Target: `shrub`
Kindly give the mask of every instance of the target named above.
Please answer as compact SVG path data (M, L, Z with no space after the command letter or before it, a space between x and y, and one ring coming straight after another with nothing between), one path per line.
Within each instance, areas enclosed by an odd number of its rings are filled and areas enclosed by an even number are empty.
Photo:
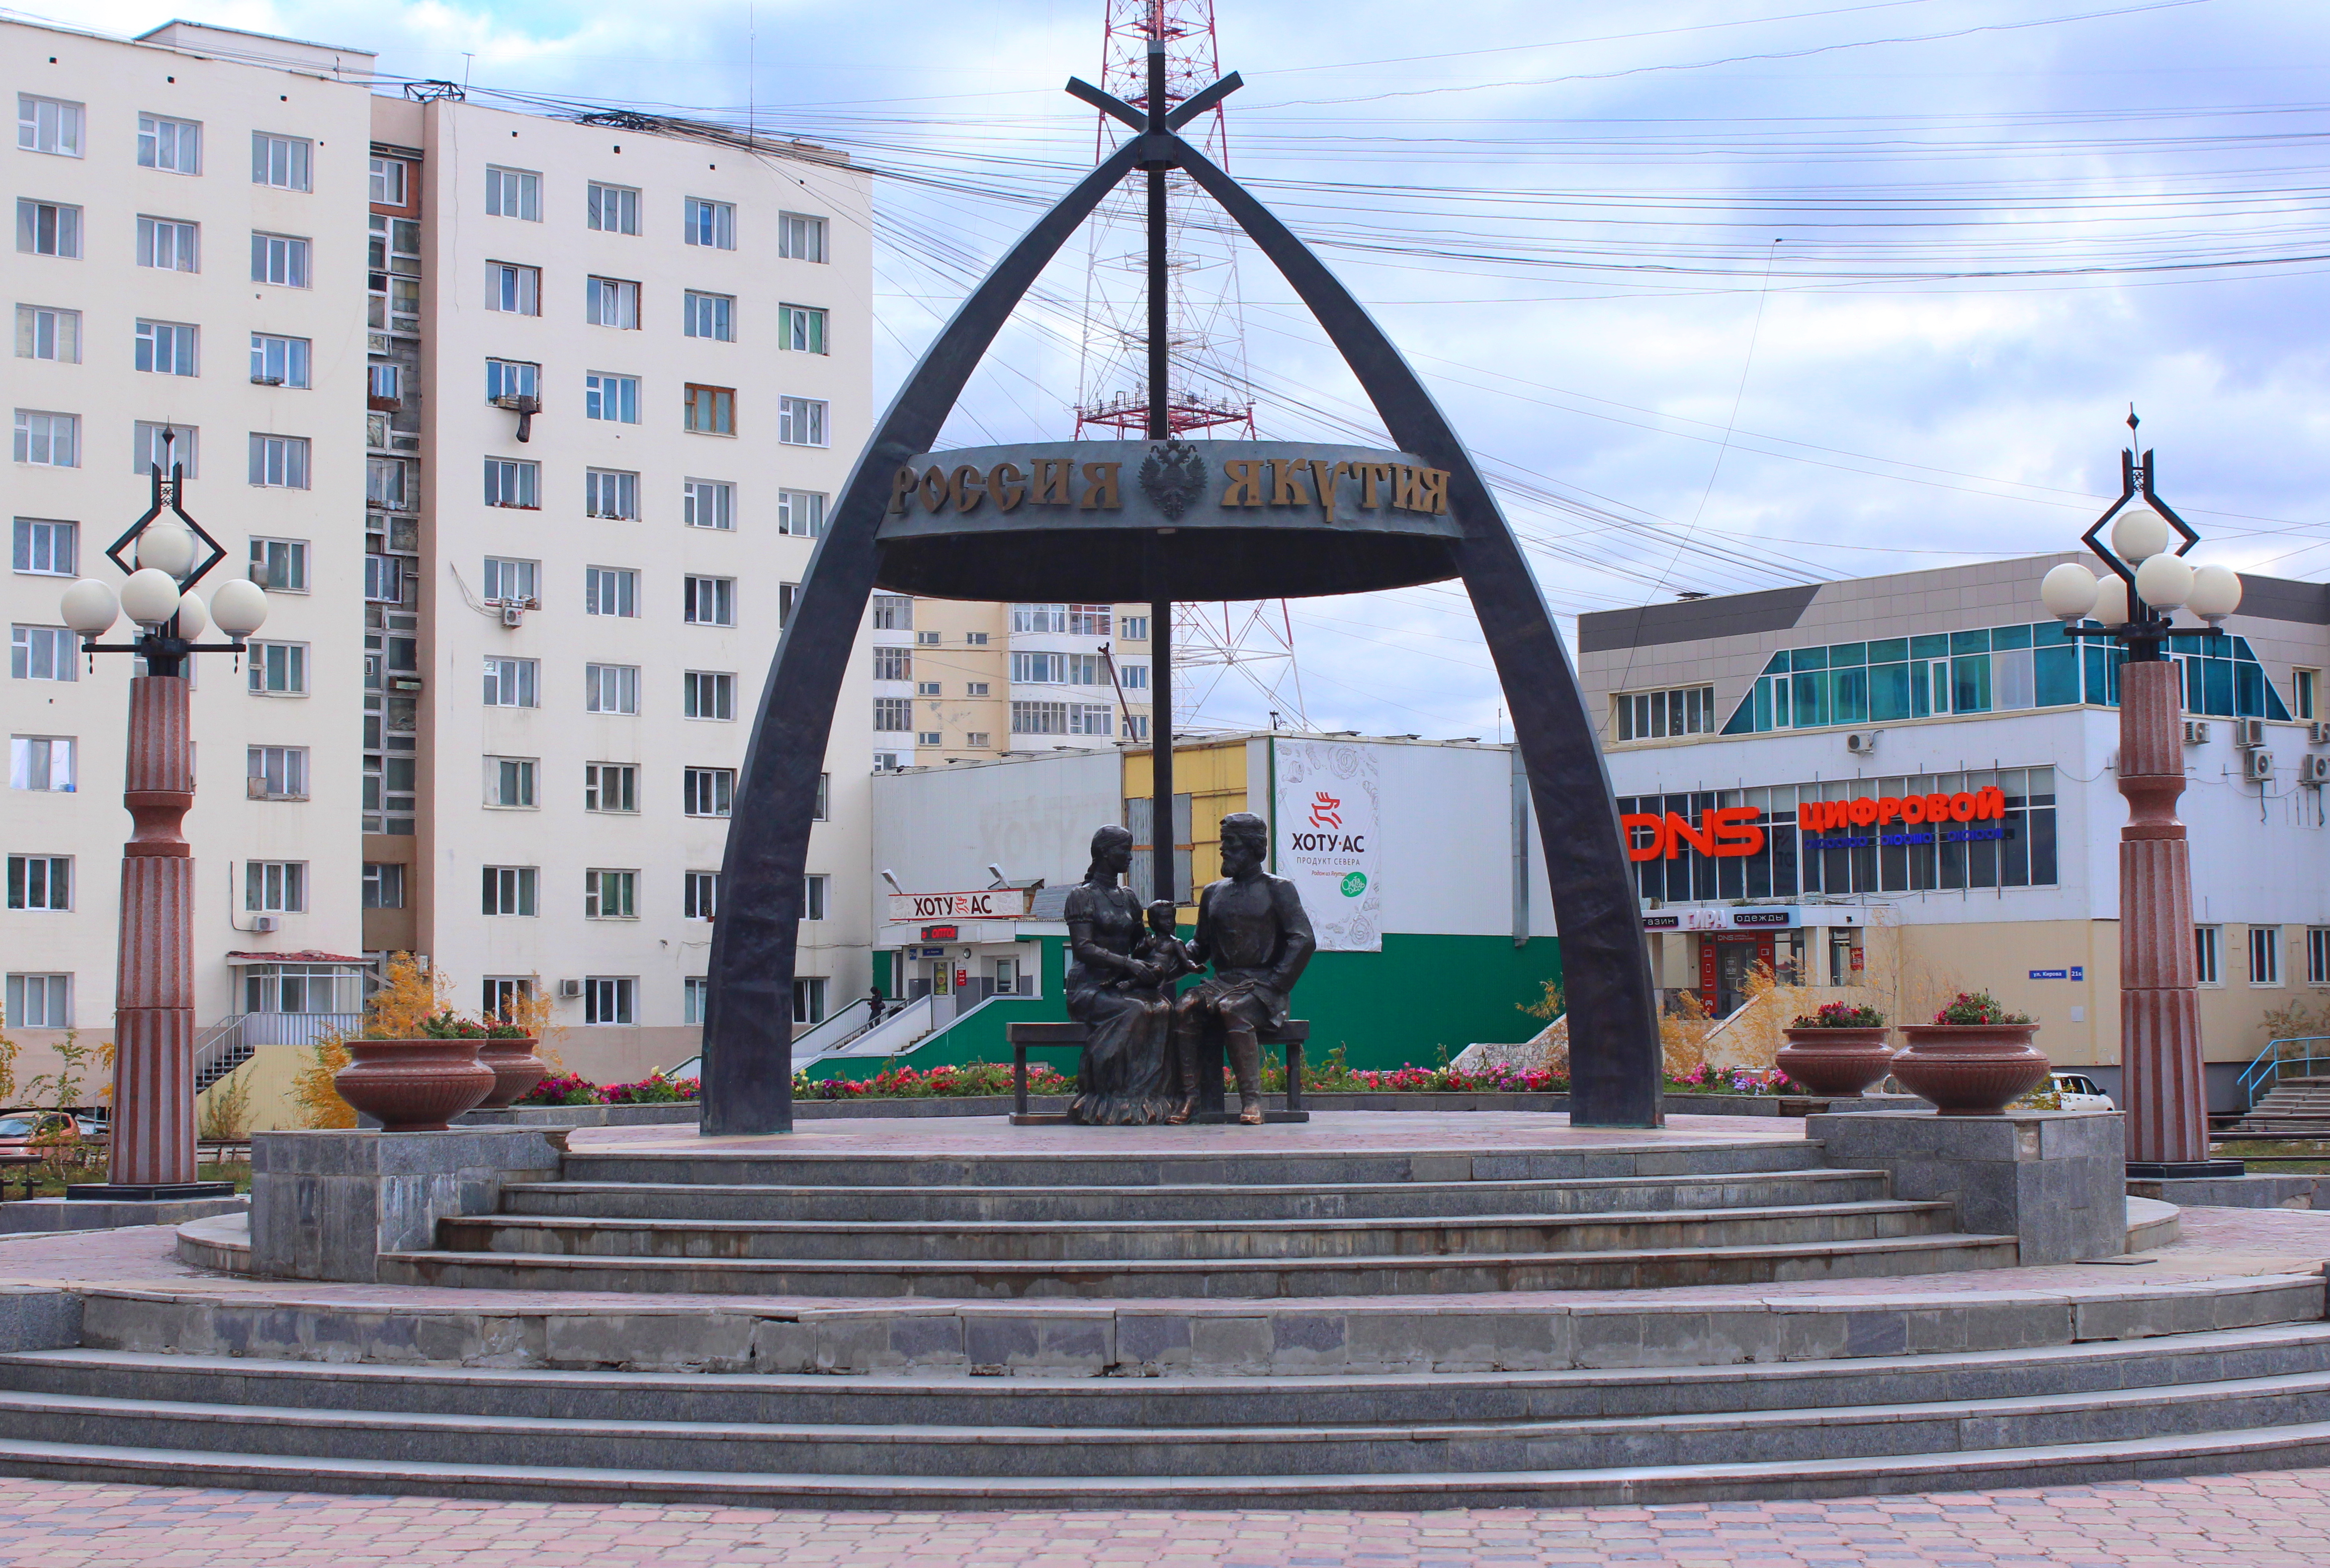
M1865 1004L1832 1002L1823 1005L1811 1014L1799 1014L1790 1027L1797 1029L1835 1029L1882 1027L1886 1022L1883 1014L1875 1008Z
M1937 1012L1933 1021L1936 1025L2024 1025L2035 1022L2027 1014L2010 1012L1988 992L1961 993Z

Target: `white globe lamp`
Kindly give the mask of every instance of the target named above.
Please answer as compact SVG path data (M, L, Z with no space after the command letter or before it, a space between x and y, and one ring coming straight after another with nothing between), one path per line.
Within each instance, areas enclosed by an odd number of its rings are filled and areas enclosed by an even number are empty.
M134 621L143 625L153 625L170 621L179 606L181 593L175 576L156 567L147 566L132 574L120 591L120 608Z
M164 518L145 529L137 539L135 557L138 567L157 570L175 579L183 579L192 569L200 549L199 540L188 527L173 518Z
M2171 535L2168 521L2150 507L2138 503L2123 509L2114 519L2111 533L2112 548L2124 560L2137 565L2167 550Z
M81 579L68 588L60 599L60 613L66 625L84 639L93 639L110 630L119 617L119 605L116 594L106 584L95 579Z
M189 640L198 638L208 623L207 612L202 600L192 590L182 594L176 613L176 636Z
M265 593L248 578L237 578L223 583L213 594L210 606L210 616L220 631L239 641L263 625L269 612Z
M2067 562L2051 568L2042 580L2041 598L2050 613L2067 623L2077 622L2094 609L2098 596L2098 584L2094 575L2079 564Z
M2192 590L2185 603L2193 613L2212 625L2219 624L2238 608L2242 597L2243 586L2239 575L2232 569L2222 565L2210 564L2195 568Z
M2092 612L2094 618L2106 627L2116 627L2126 624L2130 618L2126 586L2123 579L2116 574L2098 578L2097 602Z
M2143 562L2136 573L2137 594L2145 603L2164 613L2183 606L2192 593L2195 575L2192 566L2178 556L2158 553Z

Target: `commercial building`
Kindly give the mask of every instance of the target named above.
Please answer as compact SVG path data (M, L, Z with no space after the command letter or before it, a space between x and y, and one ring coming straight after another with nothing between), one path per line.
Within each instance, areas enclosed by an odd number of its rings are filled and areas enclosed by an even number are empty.
M2126 812L2116 784L2117 649L2067 639L2038 594L2056 555L1586 614L1579 623L1580 672L1637 858L1646 934L1661 984L1723 1014L1739 1003L1749 967L1761 961L1809 984L1874 984L1889 1013L1915 1021L1954 990L1984 988L2041 1022L2040 1042L2056 1061L2117 1079L2117 840ZM2188 784L2179 813L2190 827L2202 1026L2213 1102L2229 1106L2238 1074L2269 1038L2268 1013L2330 1001L2330 853L2321 799L2330 743L2319 682L2330 655L2330 586L2247 575L2245 599L2221 638L2179 637L2170 646L2184 682Z
M102 1039L111 1019L127 659L81 660L59 620L57 595L76 575L114 576L101 549L142 513L165 432L188 472L187 504L229 552L204 588L245 572L269 590L270 613L247 663L196 659L198 759L209 767L186 831L199 864L196 995L203 1060L219 1073L256 1054L260 1126L296 1050L351 1020L384 954L425 955L464 1010L547 987L568 1065L607 1080L693 1054L726 824L753 713L791 598L869 420L871 256L869 181L842 158L800 144L744 147L677 121L585 123L373 90L371 54L176 22L134 41L0 22L20 122L10 166L17 242L4 259L15 319L6 816L9 897L0 922L19 1079L48 1069L68 1029ZM795 1007L804 1025L870 983L866 780L876 763L870 632L834 724L826 819L816 827Z

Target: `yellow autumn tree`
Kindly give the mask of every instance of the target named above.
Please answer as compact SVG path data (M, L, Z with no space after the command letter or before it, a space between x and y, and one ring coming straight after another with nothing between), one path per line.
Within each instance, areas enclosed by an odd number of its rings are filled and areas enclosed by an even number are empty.
M384 982L367 1002L359 1039L409 1039L421 1035L422 1022L446 1009L440 980L434 971L421 971L409 953L397 953L389 958ZM328 1031L312 1048L310 1058L294 1075L292 1099L302 1110L307 1126L317 1129L353 1128L356 1124L356 1113L334 1087L333 1077L353 1059L341 1033Z

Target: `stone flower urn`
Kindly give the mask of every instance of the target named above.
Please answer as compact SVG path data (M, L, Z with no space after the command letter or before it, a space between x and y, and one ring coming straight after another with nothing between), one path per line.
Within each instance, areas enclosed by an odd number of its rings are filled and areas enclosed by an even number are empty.
M494 1087L476 1109L505 1109L535 1088L548 1072L548 1064L535 1053L540 1041L532 1037L511 1039L486 1039L477 1041L477 1059L495 1074Z
M1791 1027L1785 1031L1786 1041L1776 1053L1776 1063L1789 1079L1816 1095L1841 1098L1856 1097L1894 1070L1895 1053L1887 1042L1890 1030L1882 1024L1864 1027Z
M2032 1043L2036 1023L1990 1023L1904 1025L1899 1028L1908 1048L1893 1057L1890 1071L1903 1086L1934 1103L1941 1116L1992 1116L2003 1114L2009 1103L2046 1080L2051 1069L2049 1058Z
M376 1117L386 1133L447 1131L450 1118L479 1105L497 1088L497 1071L478 1060L478 1040L421 1038L384 1040L356 1039L345 1041L354 1060L334 1075L334 1088L355 1110Z

